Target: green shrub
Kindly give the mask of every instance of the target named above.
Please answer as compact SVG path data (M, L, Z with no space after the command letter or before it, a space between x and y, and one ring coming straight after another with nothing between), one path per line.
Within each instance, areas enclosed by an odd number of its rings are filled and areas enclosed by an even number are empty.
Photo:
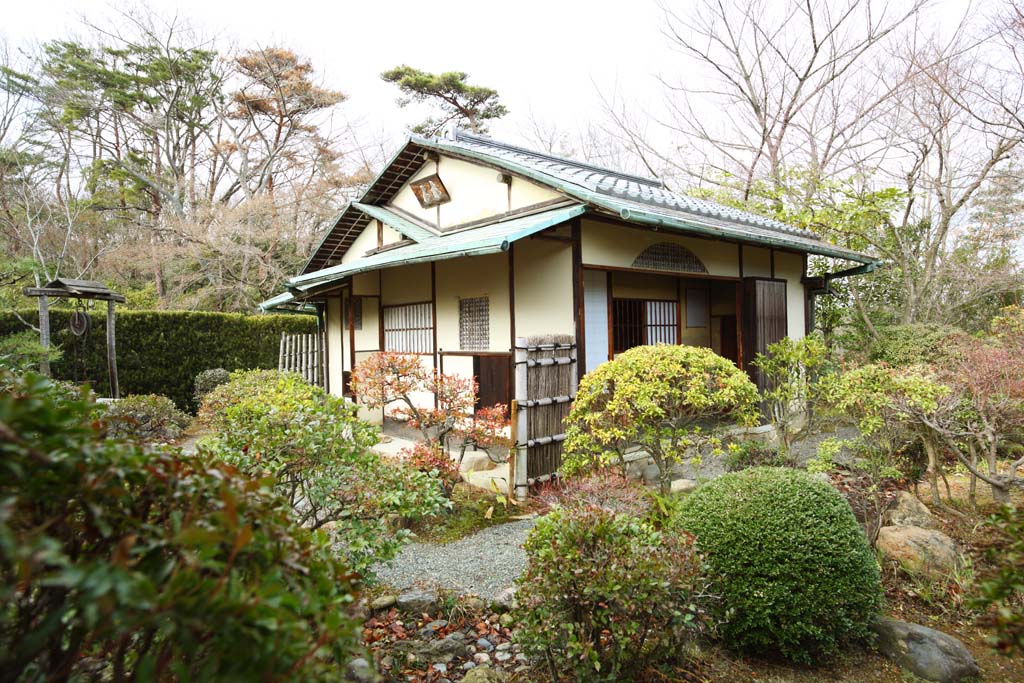
M195 377L193 396L196 402L201 402L205 395L215 388L229 381L230 377L230 372L223 368L215 368L202 371Z
M129 396L107 405L104 415L108 436L117 438L122 437L131 437L146 441L172 441L180 437L183 431L190 421L189 416L177 409L173 402L165 396L150 395Z
M86 398L69 400L42 376L19 378L0 372L0 604L0 668L6 681L81 680L264 680L335 681L358 647L357 625L350 612L357 588L350 570L334 558L326 535L293 525L288 508L264 483L242 477L234 468L164 447L147 451L132 442L105 439L91 419L96 407Z
M185 311L136 311L118 307L116 316L117 358L120 390L122 394L160 394L170 397L180 409L193 413L198 404L194 397L194 381L197 374L211 367L220 367L229 370L277 367L281 334L313 333L317 327L315 317L303 315L254 315ZM52 342L63 351L63 357L52 365L53 377L78 383L89 382L99 395L109 395L105 338L105 312L93 312L91 333L81 338L71 335L68 325L71 309L51 309ZM25 326L14 313L0 313L0 336L25 330ZM38 310L19 311L22 318L33 324L38 324Z
M410 521L439 512L449 505L437 477L397 461L386 460L370 449L377 443L377 429L357 419L357 405L309 384L296 374L273 371L241 371L232 374L231 380L206 394L198 418L213 429L213 435L200 449L237 467L252 477L274 477L275 487L289 502L298 521L306 527L327 529L354 569L367 574L374 563L393 558L410 532L394 528L395 520Z
M748 439L730 442L725 450L725 455L723 459L723 463L727 471L732 472L761 466L782 467L789 466L793 463L790 458L773 445Z
M747 424L754 422L757 391L747 375L728 360L703 347L658 345L635 347L602 364L583 378L566 422L566 437L562 471L567 475L609 466L621 466L625 475L626 451L637 445L641 446L657 464L662 495L669 494L673 465L684 461L688 454L700 454L703 449L716 444L715 429L722 421L734 421Z
M989 640L991 645L1008 656L1024 654L1024 510L1004 505L998 512L987 520L987 527L998 535L999 540L988 552L989 559L993 562L993 568L981 576L972 604L975 608L987 610L987 619L994 626L995 634Z
M47 356L51 364L61 360L61 354L59 349L51 345L48 349L42 345L38 331L22 329L23 330L0 336L0 367L16 372L28 371L37 366L43 358Z
M956 347L956 341L965 334L962 330L952 326L924 323L903 325L889 325L878 328L878 337L868 350L868 361L873 362L881 362L894 367L904 367L922 364L936 364L942 366L948 364Z
M867 637L869 624L881 605L880 576L876 560L849 506L833 488L802 471L779 468L755 468L725 475L708 483L682 501L678 519L682 529L696 535L698 546L706 555L714 593L722 597L722 634L728 647L756 653L777 652L794 661L810 663L816 656L834 653L843 641Z
M515 637L526 653L549 663L555 680L559 670L569 670L579 681L608 681L631 680L646 667L672 658L680 652L682 641L706 625L703 603L705 583L701 576L701 563L688 534L659 532L649 521L599 508L580 505L557 509L538 521L524 545L529 563L518 584L521 626Z

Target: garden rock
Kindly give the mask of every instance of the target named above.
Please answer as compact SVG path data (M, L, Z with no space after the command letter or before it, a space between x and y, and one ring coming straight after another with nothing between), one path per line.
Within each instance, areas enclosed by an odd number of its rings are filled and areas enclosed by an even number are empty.
M671 483L671 493L676 494L686 494L691 492L697 488L697 484L696 480L683 478L674 480Z
M351 661L346 668L346 681L349 683L374 683L377 679L372 668L367 660L363 658L358 658Z
M396 605L397 601L397 597L393 595L383 595L373 600L370 604L370 610L377 611L387 609Z
M396 600L396 605L399 610L414 614L433 613L436 609L439 603L439 597L437 591L428 589L413 589L399 595Z
M494 599L492 605L495 610L501 612L506 612L514 608L516 603L515 597L516 595L516 587L509 587L497 594Z
M495 670L486 665L482 665L474 668L467 672L463 679L463 683L505 683L510 680L507 673Z
M486 453L480 452L470 452L465 455L460 466L460 470L465 473L490 470L495 469L496 465Z
M875 622L873 629L878 637L878 647L882 653L918 677L938 683L955 683L978 676L979 668L974 658L960 641L944 633L919 625L905 622L884 616Z
M938 530L921 528L917 526L885 526L879 530L876 546L887 558L897 561L909 571L918 574L935 574L952 571L957 564L958 556L956 544L949 536Z
M439 662L447 664L457 657L464 657L468 651L465 634L458 632L454 632L442 639L426 641L411 639L396 642L394 646L395 650L420 661Z
M929 529L937 528L938 524L931 512L918 498L908 491L900 491L885 514L884 523L891 526L912 526Z

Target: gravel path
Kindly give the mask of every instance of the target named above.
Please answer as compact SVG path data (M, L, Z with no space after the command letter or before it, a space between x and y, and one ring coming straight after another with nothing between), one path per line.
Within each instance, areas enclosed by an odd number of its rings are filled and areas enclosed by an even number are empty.
M532 518L494 526L448 544L412 543L406 546L392 562L375 567L379 580L400 590L419 584L434 585L462 593L473 593L488 601L512 585L526 565L526 556L521 546L536 520Z

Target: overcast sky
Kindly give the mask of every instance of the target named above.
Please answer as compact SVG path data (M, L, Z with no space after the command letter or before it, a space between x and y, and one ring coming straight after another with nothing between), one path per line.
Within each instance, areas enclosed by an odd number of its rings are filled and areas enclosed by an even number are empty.
M636 109L655 108L661 96L657 73L679 74L680 59L660 32L661 12L654 0L515 0L511 2L483 2L479 0L357 0L314 1L306 0L154 0L148 4L163 16L180 15L207 33L218 36L221 46L283 45L310 58L325 85L345 92L351 99L342 107L346 116L363 121L371 129L395 138L420 117L395 105L397 88L380 80L379 73L403 62L428 71L467 70L472 82L496 88L512 114L490 128L495 137L519 139L531 111L541 120L568 128L602 117L599 92L624 94ZM83 19L105 26L117 16L110 0L6 0L0 31L11 47L57 38L80 29ZM976 11L998 0L940 0L939 5L924 21L954 25L969 7ZM675 3L685 8L686 0Z
M543 119L573 121L590 118L598 104L595 85L611 90L618 83L640 92L653 90L652 76L665 56L665 43L658 32L659 12L653 0L605 1L519 0L505 3L458 0L403 2L376 0L317 2L307 0L155 0L148 4L163 15L179 14L212 34L217 33L240 46L281 44L310 57L326 84L350 95L346 110L352 115L370 117L388 132L400 134L404 126L415 121L416 114L395 107L396 88L379 80L379 73L402 62L430 71L461 70L469 72L472 81L497 89L514 116L492 127L493 133L513 136L531 108ZM0 23L0 33L12 47L59 37L81 25L81 16L99 24L115 14L112 3L99 0L7 0Z

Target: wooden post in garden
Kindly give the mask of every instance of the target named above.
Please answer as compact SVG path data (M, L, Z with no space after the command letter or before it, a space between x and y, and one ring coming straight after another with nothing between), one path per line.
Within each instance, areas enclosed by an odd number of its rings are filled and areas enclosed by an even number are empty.
M51 373L49 357L49 350L51 343L50 318L48 302L48 298L46 295L38 296L39 323L40 341L44 351L43 355L40 361L40 372L45 376L49 377Z
M511 425L514 447L515 464L509 469L514 471L514 495L519 500L525 500L529 489L527 464L528 458L527 442L528 438L528 416L526 411L516 409L516 420ZM528 367L527 363L528 355L527 345L529 341L525 338L517 337L515 341L515 391L514 395L517 403L528 399Z
M112 398L119 398L119 386L117 374L114 311L114 303L125 303L125 297L112 291L100 282L65 278L57 278L42 287L24 287L23 295L38 299L40 343L48 351L51 341L51 323L49 311L49 298L71 299L79 302L79 307L72 316L73 322L76 315L84 316L84 320L80 316L78 324L72 323L72 332L77 335L87 335L89 330L88 317L82 300L107 301L107 315L106 334L108 375ZM42 373L49 376L51 371L47 354L40 362L40 369Z
M114 310L115 302L108 299L107 304L106 333L108 375L110 385L111 397L115 399L119 399L119 383L117 370L116 357L115 318Z

